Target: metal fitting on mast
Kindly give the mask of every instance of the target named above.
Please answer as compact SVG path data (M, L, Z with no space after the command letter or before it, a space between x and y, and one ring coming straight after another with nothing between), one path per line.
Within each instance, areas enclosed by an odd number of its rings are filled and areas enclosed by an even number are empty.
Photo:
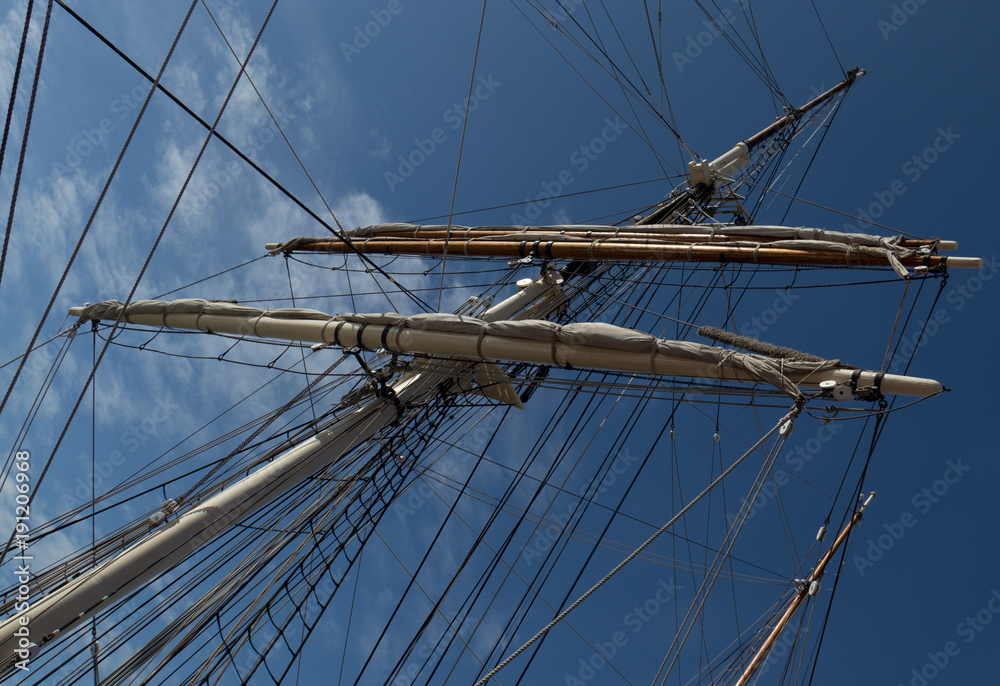
M730 177L748 166L750 162L749 154L751 150L797 121L806 113L831 100L834 96L850 87L856 79L864 75L865 71L856 67L847 73L845 79L832 88L801 107L793 109L760 132L739 143L731 150L714 160L689 161L689 186L694 189L700 185L711 187L717 178Z

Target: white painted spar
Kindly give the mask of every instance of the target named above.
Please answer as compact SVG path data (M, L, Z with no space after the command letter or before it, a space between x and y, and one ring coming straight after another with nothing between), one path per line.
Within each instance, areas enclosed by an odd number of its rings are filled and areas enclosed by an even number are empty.
M615 348L508 337L486 333L472 333L419 329L389 324L366 324L330 319L292 319L263 313L258 316L229 313L127 313L125 319L130 323L169 328L206 331L310 343L320 343L412 354L505 362L519 362L601 370L757 383L761 379L738 363L745 354L736 352L716 363L658 352L633 352ZM939 381L863 370L855 380L858 387L879 385L883 393L924 397L940 393L943 389ZM842 384L850 382L856 372L852 369L833 368L820 371L784 372L792 383L815 387L827 380ZM83 316L83 308L72 308L71 315Z
M218 534L280 496L310 476L330 465L393 421L397 415L397 406L384 400L373 400L321 433L297 445L251 475L163 525L144 539L102 565L70 582L60 589L34 602L29 611L31 640L42 647L64 631L93 614L117 603L134 590L176 565ZM18 646L19 614L0 624L0 654L8 660ZM395 388L400 401L407 402L428 389L435 379L425 376Z

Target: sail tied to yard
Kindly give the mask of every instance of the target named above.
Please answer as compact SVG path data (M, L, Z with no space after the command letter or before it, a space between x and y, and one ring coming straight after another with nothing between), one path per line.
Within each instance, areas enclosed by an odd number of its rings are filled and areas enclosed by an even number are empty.
M503 683L600 682L614 670L630 683L636 676L608 655L626 645L664 661L664 677L717 682L749 672L785 626L802 638L800 665L819 648L782 602L818 606L817 583L835 548L802 550L794 531L803 522L861 521L858 499L868 464L847 449L812 459L847 425L857 429L856 446L875 443L899 395L922 400L942 392L942 384L894 369L891 357L864 369L820 356L802 358L735 334L756 295L839 294L835 270L882 271L861 285L919 290L957 268L976 268L980 260L942 255L958 247L951 241L756 224L794 137L823 130L859 70L850 70L839 85L798 108L787 105L774 123L712 161L702 159L677 135L689 173L655 179L668 193L661 202L623 203L579 224L559 215L538 226L442 223L444 216L340 230L325 238L296 238L267 245L267 253L285 260L280 291L246 277L235 290L212 294L237 300L161 300L202 280L143 301L107 301L75 308L66 344L90 328L94 344L123 355L104 364L102 393L115 393L117 377L141 375L133 354L164 363L190 401L268 375L229 408L157 454L141 445L107 488L94 487L34 532L41 547L73 531L93 546L69 552L31 577L34 683L108 683L278 683L291 680L311 636L341 683L472 683L506 660L512 648L563 613L580 591L624 559L637 561L604 589L617 603L581 609L508 668ZM0 601L0 658L10 658L22 618L15 585ZM896 322L879 310L860 335L853 328L830 348L884 326L896 343ZM635 547L664 521L676 526L655 547ZM262 409L247 409L274 378L281 388ZM814 433L787 448L794 415ZM769 525L748 544L736 540L753 519ZM642 629L671 614L676 637ZM807 495L776 488L790 471ZM301 260L317 253L338 253L333 266ZM320 298L329 312L295 307L305 298ZM697 331L718 344L686 340ZM293 197L320 227L326 222ZM587 650L577 673L575 651ZM227 193L239 184L227 171Z
M887 237L803 227L708 225L635 225L481 226L387 224L346 231L343 238L296 238L284 243L268 244L267 249L273 253L290 253L359 251L380 254L442 255L556 259L732 262L758 264L889 266L903 279L911 276L908 266L921 272L946 266L976 268L983 266L979 258L951 258L937 254L938 250L956 249L955 243L932 240L906 240L902 235Z
M797 383L819 386L825 381L858 383L862 373L837 361L804 362L742 353L688 341L668 341L637 331L599 322L560 325L549 320L516 320L488 322L466 316L446 314L349 314L332 316L318 311L300 309L266 310L234 304L191 299L170 302L140 301L126 306L115 300L73 309L72 314L83 319L121 320L146 325L230 333L411 354L454 356L484 360L545 364L569 369L578 368L761 382L772 385L796 399L803 397ZM865 371L865 379L886 392L927 396L943 390L938 382Z

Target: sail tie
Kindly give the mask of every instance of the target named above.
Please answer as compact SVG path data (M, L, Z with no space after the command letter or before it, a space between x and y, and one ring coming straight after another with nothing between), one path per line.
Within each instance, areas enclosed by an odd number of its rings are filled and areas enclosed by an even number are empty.
M476 350L477 356L481 359L486 359L482 352L482 343L485 336L490 325L488 325L481 328L477 339L476 346Z

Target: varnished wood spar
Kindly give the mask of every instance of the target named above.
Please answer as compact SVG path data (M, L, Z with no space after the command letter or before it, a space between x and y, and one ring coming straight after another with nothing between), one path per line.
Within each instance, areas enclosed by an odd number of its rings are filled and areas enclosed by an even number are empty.
M831 99L839 93L847 89L861 76L865 74L864 70L856 67L847 72L845 79L826 92L818 96L801 107L793 110L786 115L778 119L774 123L745 141L749 150L752 150L760 144L784 129L799 119L805 114Z
M447 230L432 229L379 231L377 239L399 238L420 240L443 239L447 237L453 243L457 240L481 238L508 237L512 240L516 240L521 236L565 236L575 238L594 239L597 234L620 239L651 240L678 243L722 243L736 241L771 242L783 240L795 240L788 237L773 236L728 234L722 231L713 235L661 233L637 230L632 227L594 227L583 230L566 230L552 231L544 227L527 227L518 231L503 227L476 227ZM899 242L899 247L913 249L930 246L937 243L940 250L954 250L957 244L951 241L936 241L932 239L905 239ZM345 233L355 240L367 240L349 231Z
M342 253L355 249L368 254L443 256L446 244L448 256L463 256L513 258L532 256L541 258L655 261L675 261L832 266L891 266L886 258L864 249L853 249L849 256L844 252L796 250L781 248L717 245L671 245L656 241L637 241L626 243L611 243L599 240L587 242L531 240L517 240L515 235L510 241L484 240L461 240L394 238L356 239L352 249L337 240L318 240L293 245L291 252L325 252ZM921 256L899 259L901 264L911 267L926 265L933 268L941 265L946 258L938 255ZM946 262L949 267L981 267L979 258L951 258Z
M817 591L811 589L812 584L819 581L824 575L826 568L833 556L846 540L851 530L860 523L864 511L876 495L873 491L862 504L808 578L804 580L795 596L739 679L734 686L744 686L749 683L757 670L762 664L778 638L807 596L812 595Z

